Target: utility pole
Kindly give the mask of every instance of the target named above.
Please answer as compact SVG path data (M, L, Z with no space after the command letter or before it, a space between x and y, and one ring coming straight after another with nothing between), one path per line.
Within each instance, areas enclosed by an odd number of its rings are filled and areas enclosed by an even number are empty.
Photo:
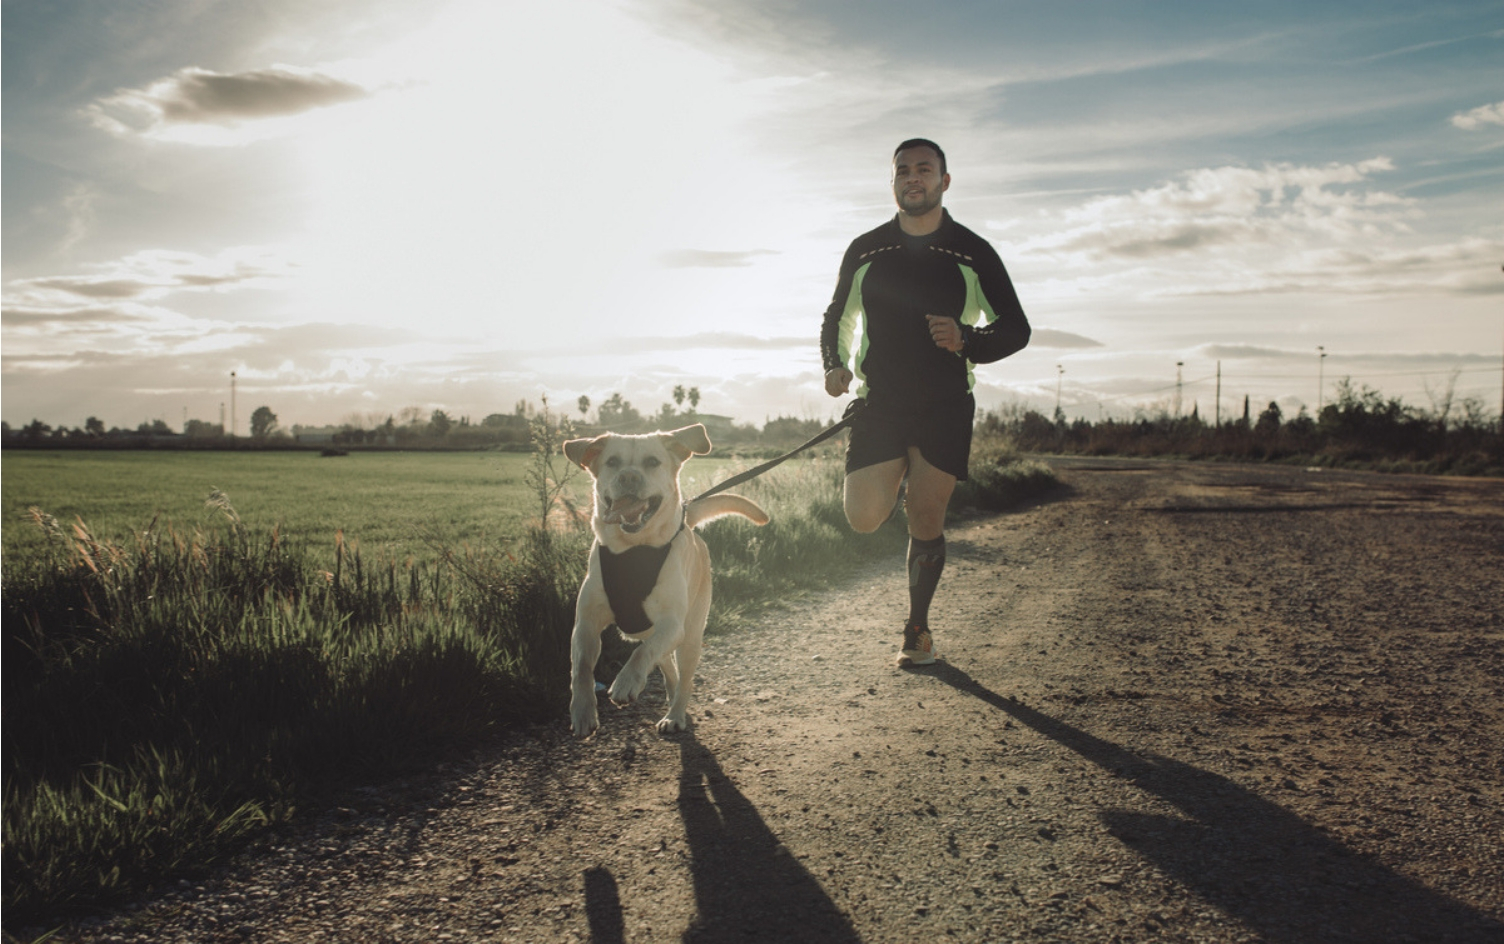
M1317 349L1319 353L1318 370L1318 407L1316 412L1318 420L1324 404L1323 400L1324 394L1324 360L1327 355L1323 346L1318 346Z
M1177 372L1176 389L1174 400L1174 416L1177 420L1180 416L1182 408L1182 384L1183 378L1182 373L1183 361L1176 361Z
M234 438L237 418L236 413L236 371L231 371L231 423L229 433L230 437Z
M1063 365L1057 363L1057 397L1054 417L1057 422L1063 419L1061 408L1061 387L1063 376Z
M1221 384L1221 371L1220 360L1218 360L1216 367L1216 403L1214 411L1214 428L1220 429L1220 406Z

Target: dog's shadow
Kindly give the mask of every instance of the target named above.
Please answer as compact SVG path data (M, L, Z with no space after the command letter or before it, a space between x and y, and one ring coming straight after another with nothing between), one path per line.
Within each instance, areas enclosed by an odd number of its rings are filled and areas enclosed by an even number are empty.
M618 886L615 878L609 870L602 866L585 870L584 877L585 905L591 944L625 944L624 921Z
M677 735L682 764L678 805L691 855L698 916L682 937L685 942L800 941L859 942L859 936L819 883L780 842L754 806L732 783L710 750L688 733Z
M1390 869L1372 858L1356 853L1295 814L1227 778L1171 758L1127 749L991 691L959 668L942 662L918 671L971 695L1146 793L1175 807L1181 815L1106 808L1098 814L1109 833L1202 898L1226 911L1271 942L1427 940L1467 942L1504 940L1504 923Z

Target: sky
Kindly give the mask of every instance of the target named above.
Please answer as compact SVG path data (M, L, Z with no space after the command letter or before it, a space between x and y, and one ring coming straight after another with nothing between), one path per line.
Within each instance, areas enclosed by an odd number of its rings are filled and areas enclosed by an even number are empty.
M406 409L480 420L542 398L568 410L618 394L650 414L680 386L700 389L700 410L759 425L772 417L833 418L845 405L823 393L817 338L845 246L895 213L889 182L893 146L914 135L941 142L953 177L945 206L999 250L1035 331L1027 350L976 371L981 409L1028 407L1096 420L1176 408L1209 418L1276 401L1289 415L1331 399L1343 378L1426 409L1466 401L1497 417L1504 370L1504 2L1076 2L825 0L258 0L3 0L3 302L0 413L13 428L38 418L53 426L231 420L242 435L256 406L269 406L282 425L375 424Z

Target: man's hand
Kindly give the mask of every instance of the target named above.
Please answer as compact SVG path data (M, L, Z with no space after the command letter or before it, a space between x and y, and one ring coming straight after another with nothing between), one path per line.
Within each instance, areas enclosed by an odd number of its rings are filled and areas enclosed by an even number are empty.
M843 367L829 369L825 374L824 379L826 392L833 397L838 397L848 392L850 384L854 376L851 371Z
M931 336L937 346L951 352L960 352L964 344L961 328L957 320L953 318L925 314Z

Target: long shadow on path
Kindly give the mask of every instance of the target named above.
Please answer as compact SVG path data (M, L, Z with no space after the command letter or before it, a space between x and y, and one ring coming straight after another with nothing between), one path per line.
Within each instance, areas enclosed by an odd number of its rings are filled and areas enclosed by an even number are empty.
M1200 897L1272 941L1299 944L1322 941L1393 942L1504 942L1503 923L1353 852L1301 818L1224 777L1163 756L1133 752L993 692L953 665L938 663L915 674L928 675L986 703L1118 777L1179 809L1186 818L1124 810L1105 810L1099 815L1113 835Z
M617 882L609 870L600 867L585 870L584 877L585 903L591 944L625 944L624 921Z
M754 805L731 783L710 750L688 736L680 745L682 769L678 804L690 850L698 916L682 939L687 942L767 941L794 942L860 942L859 936L812 875L783 848Z

